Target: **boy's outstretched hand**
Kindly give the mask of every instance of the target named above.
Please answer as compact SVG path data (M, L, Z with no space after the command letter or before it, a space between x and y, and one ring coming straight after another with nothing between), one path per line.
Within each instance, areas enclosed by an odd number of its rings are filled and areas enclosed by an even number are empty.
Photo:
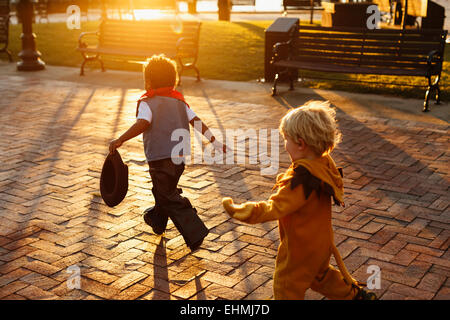
M141 119L137 119L135 124L134 124L123 134L117 139L111 141L109 146L109 150L111 154L114 154L115 150L120 147L123 143L131 139L144 132L150 125L150 124L147 120Z
M239 205L234 204L232 199L228 197L224 197L222 200L222 203L227 213L233 218L243 221L247 220L251 215L254 205L251 203L246 203Z
M230 149L224 144L223 144L220 142L216 140L215 139L213 143L212 141L212 143L215 149L223 152L224 153L228 153L226 152Z
M111 154L114 154L115 150L121 146L122 145L122 141L120 139L116 139L111 141L109 146L109 150Z
M227 212L232 218L235 212L234 207L234 206L232 198L226 197L225 196L222 200L222 204L226 212Z

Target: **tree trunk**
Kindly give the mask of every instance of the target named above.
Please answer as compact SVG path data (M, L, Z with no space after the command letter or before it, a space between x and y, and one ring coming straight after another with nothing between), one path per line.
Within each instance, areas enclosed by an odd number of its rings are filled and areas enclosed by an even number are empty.
M218 0L218 12L219 20L222 21L230 21L231 5L231 0Z
M191 0L189 1L188 2L188 12L192 14L198 13L197 12L197 0Z

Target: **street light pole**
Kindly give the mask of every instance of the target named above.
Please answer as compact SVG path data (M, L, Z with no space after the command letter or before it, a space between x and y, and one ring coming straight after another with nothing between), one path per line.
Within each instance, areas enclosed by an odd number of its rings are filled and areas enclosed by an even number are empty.
M18 16L21 20L22 24L22 29L23 31L21 36L22 42L22 51L18 55L22 60L17 63L17 70L22 71L34 71L41 70L45 69L45 64L40 58L41 55L39 51L36 50L36 46L35 41L36 35L32 31L33 5L34 0L19 0L17 6L17 12Z

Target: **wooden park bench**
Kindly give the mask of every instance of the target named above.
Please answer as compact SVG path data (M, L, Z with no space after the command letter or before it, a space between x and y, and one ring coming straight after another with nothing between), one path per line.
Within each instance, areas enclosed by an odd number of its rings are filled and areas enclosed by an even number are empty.
M297 77L297 69L307 70L330 73L367 74L401 76L422 76L428 78L428 87L425 95L423 111L428 111L428 105L429 95L432 90L436 90L436 103L440 103L440 95L439 82L443 64L445 44L447 30L432 29L410 30L377 29L373 30L349 28L332 28L312 26L299 26L289 41L275 44L271 62L276 71L272 94L277 95L277 83L281 73L287 73L290 81L290 90L293 90L293 84ZM435 77L434 82L431 77Z
M200 80L200 75L196 64L198 56L199 40L199 35L201 22L193 21L161 20L145 20L140 21L132 20L116 20L104 19L101 23L98 32L85 32L80 34L79 39L79 44L77 50L80 51L84 59L81 66L80 75L84 75L84 67L86 62L97 60L100 64L103 72L105 70L104 65L101 59L101 55L108 55L146 58L150 57L154 54L164 54L168 57L176 60L181 69L180 76L185 69L195 69L197 76L197 80ZM95 35L98 39L96 46L90 46L83 40L87 36L91 36Z
M9 32L9 25L10 13L9 0L0 0L0 52L5 52L8 56L10 62L12 62L13 61L11 52L8 50Z

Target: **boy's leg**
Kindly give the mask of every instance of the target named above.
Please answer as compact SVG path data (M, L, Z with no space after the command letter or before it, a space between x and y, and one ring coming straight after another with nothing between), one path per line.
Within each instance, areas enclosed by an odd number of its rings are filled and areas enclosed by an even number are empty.
M197 214L197 210L192 205L188 198L181 196L182 190L177 188L175 184L176 191L172 193L170 197L171 201L169 216L183 237L188 247L189 247L194 251L199 247L209 232L209 231ZM183 163L178 165L174 165L177 179L177 183L185 168L185 164Z
M320 293L326 297L332 300L351 300L355 299L368 300L376 300L376 295L370 292L368 292L361 287L354 283L353 284L349 284L345 281L343 276L339 270L328 264L329 263L327 260L327 265L316 277L314 281L311 286L311 289L315 291Z
M357 292L355 288L345 282L343 277L339 270L330 265L329 265L317 275L310 288L315 291L320 293L326 297L333 300L351 300L356 296Z
M153 182L154 186L152 190L155 197L157 211L163 211L163 218L169 216L185 240L187 245L193 249L199 245L203 239L208 234L208 230L198 216L195 210L188 199L180 195L180 191L177 187L178 181L184 170L184 163L177 165L172 162L171 159L164 159L157 162L151 162L150 169L152 180L157 179Z
M168 202L164 195L171 194L176 187L180 176L177 173L171 165L167 163L167 159L149 162L149 170L153 186L152 190L155 200L155 207L147 209L144 218L147 224L151 225L155 233L162 234L166 228L168 220L168 213L164 208Z

